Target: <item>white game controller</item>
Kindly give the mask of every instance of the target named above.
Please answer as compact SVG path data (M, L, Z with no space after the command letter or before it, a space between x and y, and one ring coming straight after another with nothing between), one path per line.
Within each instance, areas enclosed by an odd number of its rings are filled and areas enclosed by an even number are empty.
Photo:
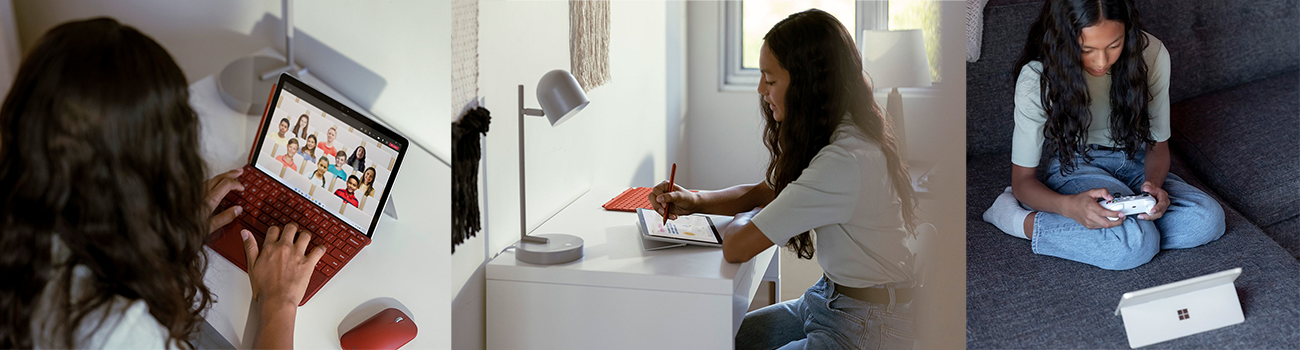
M1129 196L1119 196L1117 193L1113 195L1113 199L1108 201L1101 198L1097 199L1099 204L1107 210L1118 211L1126 216L1131 215L1147 213L1152 210L1157 203L1156 199L1148 193L1144 192L1140 194ZM1108 217L1109 220L1114 221L1120 220L1116 217Z

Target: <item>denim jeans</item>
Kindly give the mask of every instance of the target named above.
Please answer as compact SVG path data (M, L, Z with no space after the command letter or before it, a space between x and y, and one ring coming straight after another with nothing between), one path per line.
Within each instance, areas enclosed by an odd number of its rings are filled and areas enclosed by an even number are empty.
M910 303L889 305L863 301L848 297L836 292L824 276L820 281L806 291L800 299L792 300L765 307L747 314L743 320L735 339L737 349L913 349L913 318Z
M1041 211L1036 214L1033 222L1032 249L1035 254L1054 256L1080 262L1111 270L1124 270L1134 268L1147 262L1161 249L1181 249L1199 246L1215 240L1223 235L1225 228L1224 211L1214 199L1202 191L1188 184L1175 174L1169 173L1162 187L1168 194L1170 203L1162 217L1153 221L1138 219L1136 215L1127 215L1121 225L1112 228L1088 229L1074 220L1059 214ZM1075 194L1096 188L1105 188L1112 194L1130 195L1141 192L1141 186L1145 181L1144 152L1139 152L1134 159L1127 159L1122 151L1101 150L1091 144L1087 152L1094 160L1086 163L1076 155L1074 171L1067 175L1059 174L1060 162L1053 158L1048 165L1049 177L1044 185L1061 194Z

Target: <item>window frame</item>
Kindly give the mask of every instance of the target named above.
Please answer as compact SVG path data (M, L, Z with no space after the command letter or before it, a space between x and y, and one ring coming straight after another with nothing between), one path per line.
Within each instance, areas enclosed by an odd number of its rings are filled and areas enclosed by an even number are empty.
M719 14L719 22L722 27L719 31L719 91L752 91L757 88L761 75L758 69L743 68L743 45L742 0L728 0L722 2ZM864 30L888 29L888 0L880 1L855 1L856 21L854 25L854 33L860 33ZM935 93L942 82L932 82L931 87L917 88L899 88L904 91L913 91L909 94L929 95ZM855 35L857 47L860 51L863 44L861 35Z

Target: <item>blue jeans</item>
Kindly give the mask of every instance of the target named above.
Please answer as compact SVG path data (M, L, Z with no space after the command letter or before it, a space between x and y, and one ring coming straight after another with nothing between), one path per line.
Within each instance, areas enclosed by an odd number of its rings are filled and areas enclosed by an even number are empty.
M848 297L836 292L824 276L820 281L806 291L800 299L792 300L761 308L746 315L736 336L736 349L911 349L913 345L913 318L910 303L889 305L863 301Z
M1036 214L1033 222L1032 249L1035 254L1054 256L1080 262L1111 270L1124 270L1134 268L1147 262L1161 249L1181 249L1199 246L1215 240L1222 236L1225 230L1224 211L1214 199L1202 191L1188 184L1175 174L1169 173L1162 187L1168 194L1170 203L1162 217L1153 221L1137 219L1137 215L1126 216L1122 225L1111 228L1089 229L1074 220L1059 214L1041 211ZM1094 159L1086 164L1077 156L1075 170L1067 175L1059 174L1060 162L1054 158L1049 162L1046 186L1061 194L1075 194L1096 188L1105 188L1112 194L1130 195L1141 192L1141 186L1145 181L1144 152L1139 152L1134 159L1127 159L1122 151L1101 150L1090 144L1088 154Z

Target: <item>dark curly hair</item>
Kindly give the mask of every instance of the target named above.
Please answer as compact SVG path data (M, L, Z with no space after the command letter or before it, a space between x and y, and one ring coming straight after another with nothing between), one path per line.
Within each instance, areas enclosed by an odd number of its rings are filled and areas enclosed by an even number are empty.
M1012 77L1018 79L1021 68L1032 61L1041 61L1040 97L1046 113L1045 142L1061 164L1060 174L1070 174L1075 168L1075 153L1081 155L1086 163L1092 160L1086 151L1087 134L1092 118L1088 107L1091 101L1085 79L1079 38L1083 28L1095 25L1104 20L1113 20L1125 24L1124 44L1119 57L1111 67L1111 88L1109 94L1111 113L1109 117L1111 140L1122 149L1131 160L1139 150L1155 143L1151 135L1150 115L1147 107L1152 98L1148 82L1148 67L1142 55L1149 42L1143 32L1136 6L1130 0L1061 0L1045 2L1039 17L1032 25L1023 52L1014 66Z
M769 163L765 177L778 194L789 184L797 179L819 151L827 145L843 117L848 114L859 133L879 146L886 159L893 190L900 201L903 221L908 232L914 232L916 199L905 164L901 159L892 129L873 96L873 91L864 74L861 57L853 38L841 23L831 15L821 10L812 9L793 14L774 25L764 36L764 40L782 68L789 72L789 85L784 96L785 114L782 122L776 121L768 103L760 95L760 107L765 120L764 142L769 152ZM796 253L799 258L811 259L815 253L810 232L804 232L790 239L784 246Z
M49 336L47 346L73 348L82 340L76 336L84 320L102 326L91 313L112 303L117 296L145 302L152 317L167 330L169 346L186 347L201 320L200 312L214 301L202 278L207 262L202 246L208 230L202 189L206 171L198 153L199 122L190 104L186 77L166 51L148 36L106 17L62 24L48 32L27 55L0 110L0 228L0 299L0 348L33 348L36 336ZM83 295L71 295L74 265L91 271ZM53 310L35 331L32 319L44 292ZM70 254L66 261L56 261L52 251L56 238Z

